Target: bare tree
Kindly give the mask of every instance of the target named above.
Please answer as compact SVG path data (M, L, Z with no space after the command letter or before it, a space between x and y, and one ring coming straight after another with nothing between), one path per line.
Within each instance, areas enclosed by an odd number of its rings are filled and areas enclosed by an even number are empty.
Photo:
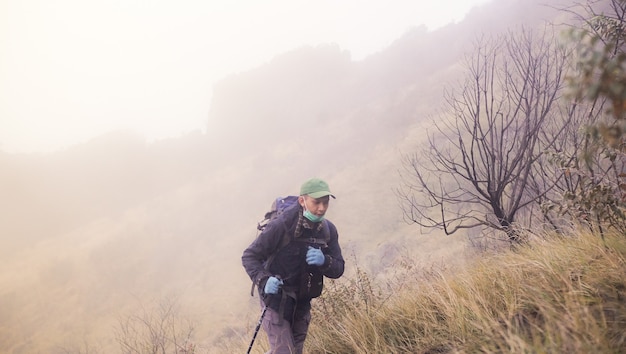
M527 29L492 39L479 39L476 44L476 52L466 59L467 78L458 91L452 90L445 93L447 113L434 123L434 133L429 134L427 147L422 151L404 156L402 176L404 184L397 190L406 220L424 227L442 229L447 234L452 234L461 229L483 227L503 231L509 241L518 242L520 235L516 226L518 216L550 189L549 185L539 190L531 190L530 185L533 168L547 148L559 138L563 128L543 134L544 124L556 114L553 107L560 97L568 52L546 31L539 35ZM549 137L546 141L539 137Z

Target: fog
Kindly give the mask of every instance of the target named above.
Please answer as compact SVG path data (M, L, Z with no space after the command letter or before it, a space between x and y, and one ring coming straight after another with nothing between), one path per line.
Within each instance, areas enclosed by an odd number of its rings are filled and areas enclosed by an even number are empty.
M262 65L278 54L301 46L336 43L358 60L383 49L403 33L420 24L435 29L461 18L470 8L488 0L445 0L434 3L395 1L391 4L379 1L339 2L325 0L316 2L275 0L259 2L247 0L225 2L196 0L177 2L168 0L146 1L96 1L62 0L53 2L38 0L2 0L0 21L3 25L0 39L0 149L7 152L51 152L66 148L112 130L126 129L136 131L151 141L171 137L198 130L205 132L213 85L227 75Z
M22 82L10 90L2 79L3 94L15 89L13 95L2 95L2 138L4 152L0 152L0 262L0 352L16 353L77 351L87 345L116 353L115 329L120 319L135 311L148 310L165 299L175 301L182 315L196 323L195 339L202 348L219 353L224 338L248 338L258 316L257 299L249 296L250 282L241 265L241 252L256 236L256 226L275 197L297 193L303 180L316 176L326 179L337 198L331 202L328 218L337 224L349 278L357 265L382 280L401 257L409 256L425 268L437 263L460 268L468 251L464 236L446 237L438 233L424 234L417 228L404 222L395 195L402 155L422 143L427 122L440 113L443 89L463 76L458 63L478 33L504 31L519 24L538 25L555 16L555 11L530 1L499 0L472 10L464 20L435 29L420 25L407 32L401 22L382 40L369 42L369 49L348 41L321 41L316 37L273 43L267 33L255 33L258 47L266 34L268 53L244 55L248 61L233 60L219 79L194 65L188 65L186 74L140 59L124 71L92 71L85 68L99 55L86 32L82 35L69 23L48 35L86 39L76 72L92 74L63 79L60 72L39 76L37 69L10 70L26 52L3 58L3 77ZM81 19L88 30L94 20L101 31L127 34L130 39L121 49L133 55L157 56L167 51L160 47L134 47L150 29L129 31L130 18L105 8L106 20L95 17ZM165 6L120 2L114 6L126 6L171 26L158 33L178 44L175 28L187 22L191 6L165 17ZM28 6L10 2L6 6L46 25L45 9L62 21L64 11L97 11L84 3L61 2L61 7L42 2L29 13ZM213 67L209 52L195 56L182 49L175 55ZM24 95L46 91L47 102L29 106ZM92 75L101 76L102 91L80 88ZM138 81L165 95L142 99ZM366 23L353 29L367 38L365 27L386 28L384 21L373 27L371 12ZM102 29L111 19L124 20L124 26ZM369 12L377 9L391 19L396 13L365 4ZM321 17L330 3L321 2L313 13ZM298 30L295 13L291 23L275 25ZM122 54L105 54L105 59L122 61ZM198 14L189 26L199 26L205 20ZM189 95L187 82L202 88ZM29 120L30 114L48 118L45 122ZM354 15L356 2L341 10ZM132 105L122 107L112 94ZM214 8L239 15L235 8ZM60 46L59 51L76 53L73 48ZM70 89L54 86L64 79ZM91 122L86 111L100 117ZM32 29L32 39L44 30ZM132 67L146 69L135 76ZM167 77L181 80L172 86ZM248 37L255 31L241 30Z

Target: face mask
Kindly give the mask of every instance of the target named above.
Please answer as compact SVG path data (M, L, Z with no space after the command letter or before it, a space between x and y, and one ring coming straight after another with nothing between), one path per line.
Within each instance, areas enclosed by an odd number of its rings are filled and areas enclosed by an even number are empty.
M303 207L304 211L303 212L303 216L310 221L315 223L320 222L324 219L324 216L318 216L312 213L306 208L306 204L304 204Z
M312 213L308 210L304 210L303 215L306 218L310 221L315 223L320 222L324 219L324 216L318 216Z

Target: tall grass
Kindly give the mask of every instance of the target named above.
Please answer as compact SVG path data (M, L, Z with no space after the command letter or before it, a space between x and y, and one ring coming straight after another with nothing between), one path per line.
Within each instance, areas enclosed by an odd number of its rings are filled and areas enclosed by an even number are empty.
M444 270L427 272L408 272L403 279L392 284L374 285L367 274L358 269L354 278L328 282L323 296L315 301L313 319L306 345L308 353L621 353L626 351L626 236L614 234L603 240L596 235L582 234L575 237L558 237L534 242L515 250L484 257L464 270L452 273Z

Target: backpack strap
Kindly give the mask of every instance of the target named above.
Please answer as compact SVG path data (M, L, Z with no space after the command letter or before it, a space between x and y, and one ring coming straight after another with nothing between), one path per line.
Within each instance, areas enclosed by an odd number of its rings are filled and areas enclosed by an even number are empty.
M328 223L328 220L324 219L322 220L323 226L324 239L327 245L330 241L331 236L330 235L330 227Z
M324 247L326 247L330 241L330 227L327 220L323 218L322 223L322 232L324 236L324 239L316 238L300 239L296 238L295 240L301 242L305 242L315 244Z

